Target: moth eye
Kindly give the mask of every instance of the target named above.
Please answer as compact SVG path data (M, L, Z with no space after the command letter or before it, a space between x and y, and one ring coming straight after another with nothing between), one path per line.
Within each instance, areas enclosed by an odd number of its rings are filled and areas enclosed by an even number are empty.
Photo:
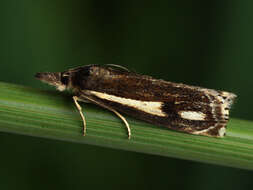
M67 85L69 80L69 76L65 74L62 74L61 77L61 83L65 85Z

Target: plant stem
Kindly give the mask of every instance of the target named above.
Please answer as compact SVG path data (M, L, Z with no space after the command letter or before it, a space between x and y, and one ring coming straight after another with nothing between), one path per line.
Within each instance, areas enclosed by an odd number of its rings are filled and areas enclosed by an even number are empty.
M253 169L253 122L236 119L231 119L228 125L227 132L227 136L223 138L216 138L185 134L178 132L155 126L127 117L129 123L132 131L132 138L128 140L125 127L121 120L112 113L94 105L82 103L83 110L87 123L87 135L82 137L82 122L79 114L75 107L70 94L57 92L45 91L17 85L0 82L0 131L61 140L89 144L118 149L172 157L234 167L238 168Z

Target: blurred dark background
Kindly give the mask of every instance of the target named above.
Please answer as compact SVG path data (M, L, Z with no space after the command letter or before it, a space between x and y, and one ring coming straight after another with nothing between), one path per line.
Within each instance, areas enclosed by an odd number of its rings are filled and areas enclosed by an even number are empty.
M0 81L53 90L55 90L35 80L32 75L39 71L61 71L78 66L88 64L116 64L124 66L134 71L171 81L230 91L238 94L239 98L232 112L232 117L251 120L253 104L251 100L253 93L250 76L253 66L252 46L253 22L252 1L221 1L217 0L209 1L192 0L174 1L161 0L151 1L126 1L110 0L106 1L90 0L85 1L81 0L72 1L66 0L1 0L0 5ZM249 171L143 154L50 140L9 134L0 133L0 189L84 189L88 188L99 189L170 189L174 188L189 189L243 189L252 188L252 172Z

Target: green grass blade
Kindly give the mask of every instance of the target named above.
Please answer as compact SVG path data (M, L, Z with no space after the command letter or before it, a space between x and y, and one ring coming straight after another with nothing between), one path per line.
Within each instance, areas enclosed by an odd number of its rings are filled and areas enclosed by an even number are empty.
M127 133L124 124L112 113L94 105L82 104L83 109L87 122L87 136L82 137L82 124L80 116L75 107L70 94L64 93L46 91L0 82L0 131L40 137L70 141L120 149L124 150L140 152L203 162L234 167L238 168L253 169L253 122L236 119L232 119L229 123L226 137L221 139L208 137L185 134L158 127L127 117L132 130L132 140L127 140Z

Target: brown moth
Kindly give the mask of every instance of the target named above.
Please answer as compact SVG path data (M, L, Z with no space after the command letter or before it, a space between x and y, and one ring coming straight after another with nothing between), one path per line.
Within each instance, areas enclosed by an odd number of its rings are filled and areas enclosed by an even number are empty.
M78 101L94 103L113 112L122 119L126 126L128 131L128 136L130 139L131 133L129 125L125 118L120 114L123 113L144 121L157 125L166 127L170 129L193 134L217 137L222 137L225 135L226 127L229 117L229 111L236 95L230 92L220 91L161 80L131 72L121 66L113 65L87 65L61 72L46 72L38 73L34 76L40 80L54 86L61 91L68 89L72 90L74 102L82 118L83 124L83 135L86 135L86 124L84 115Z

